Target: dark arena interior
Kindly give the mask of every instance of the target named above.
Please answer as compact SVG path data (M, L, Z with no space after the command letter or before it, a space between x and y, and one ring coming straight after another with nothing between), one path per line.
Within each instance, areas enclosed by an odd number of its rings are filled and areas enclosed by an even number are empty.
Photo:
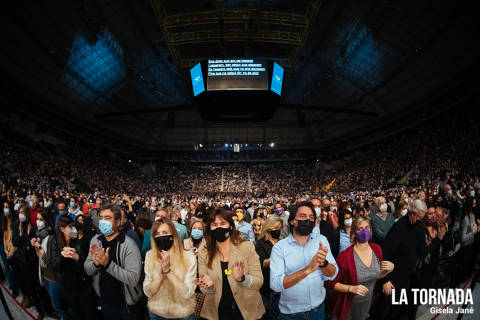
M0 215L0 319L32 320L51 319L73 320L244 319L374 320L415 319L425 320L480 319L480 309L480 64L480 14L473 1L285 0L113 0L30 1L18 0L4 6L1 56L0 161L1 210Z

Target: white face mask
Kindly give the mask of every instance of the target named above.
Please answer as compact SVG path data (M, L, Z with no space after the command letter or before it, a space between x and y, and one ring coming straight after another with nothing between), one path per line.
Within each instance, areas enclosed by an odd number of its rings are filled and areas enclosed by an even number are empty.
M403 209L401 212L401 215L404 216L407 214L408 210L407 209Z
M39 220L36 221L37 229L39 230L43 230L41 229L45 228L45 223L43 221Z
M350 219L345 219L344 223L346 227L351 227L351 226L353 222L353 218L348 218Z
M387 204L382 204L380 207L380 211L382 212L386 212L387 210Z
M321 214L321 209L317 207L314 208L314 209L317 216Z
M78 235L78 232L75 227L72 226L72 227L67 230L66 233L70 239L76 239Z
M20 212L19 217L20 222L24 222L26 220L26 216L22 213L21 214Z

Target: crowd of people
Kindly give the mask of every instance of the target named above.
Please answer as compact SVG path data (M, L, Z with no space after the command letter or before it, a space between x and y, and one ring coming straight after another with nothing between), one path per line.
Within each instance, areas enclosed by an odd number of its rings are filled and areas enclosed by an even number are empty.
M4 276L13 295L22 295L22 306L36 308L40 318L47 315L62 319L247 319L296 319L307 312L311 319L323 319L327 316L337 319L395 319L406 314L415 315L417 305L400 306L391 304L392 289L455 287L472 275L478 265L480 218L477 202L480 198L480 183L456 182L451 172L446 172L438 185L438 194L421 189L414 193L378 192L372 200L344 199L331 200L327 195L304 196L290 203L286 197L270 204L253 197L250 202L221 201L205 198L205 202L166 201L162 198L154 198L149 202L125 194L121 197L110 197L102 193L82 194L66 191L36 192L20 187L3 186L2 241L0 248Z
M199 164L180 157L157 163L154 170L146 170L152 163L133 160L97 149L79 148L78 152L55 152L34 144L28 147L5 142L0 153L0 182L2 202L0 243L1 275L13 295L21 298L23 306L36 308L39 320L47 315L59 319L251 319L395 319L415 316L418 305L392 305L391 295L403 289L456 287L474 274L479 267L480 229L480 174L479 139L472 127L466 126L453 136L437 123L423 127L422 132L412 131L330 159L329 166L319 164L316 154L296 153L291 157L273 153L278 161L267 161L263 152L249 154L248 161L215 156L216 152L201 152ZM234 161L208 163L212 155L218 159Z

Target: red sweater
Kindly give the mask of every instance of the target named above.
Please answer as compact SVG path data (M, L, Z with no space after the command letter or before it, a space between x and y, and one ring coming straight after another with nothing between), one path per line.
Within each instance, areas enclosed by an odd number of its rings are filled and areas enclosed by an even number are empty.
M340 253L336 260L338 268L339 268L338 273L335 279L327 282L327 285L332 288L337 283L348 285L358 285L357 278L357 272L354 257L354 246L352 245ZM338 320L344 320L346 317L353 301L354 294L352 293L335 292L335 301L332 313ZM382 251L380 246L374 243L369 243L370 246L378 260L382 262L383 258Z
M40 212L40 208L41 209L38 205L36 208L32 208L30 211L30 221L31 225L36 227L37 213Z

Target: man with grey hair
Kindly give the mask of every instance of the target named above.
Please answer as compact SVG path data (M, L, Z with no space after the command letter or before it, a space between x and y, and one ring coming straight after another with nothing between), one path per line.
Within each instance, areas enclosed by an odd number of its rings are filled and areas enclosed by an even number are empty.
M428 210L424 201L417 199L409 203L408 211L407 215L400 218L393 226L388 233L383 246L383 259L394 263L395 269L384 278L379 281L383 281L383 301L381 310L377 310L374 319L396 319L403 315L409 318L415 318L416 306L413 305L413 298L411 290L412 286L411 279L415 277L417 259L423 259L426 250L425 235L423 227L420 223ZM395 291L395 301L399 301L400 297L401 289L405 289L407 293L409 305L392 305L393 300L390 296L394 287Z
M375 198L375 208L372 212L371 218L371 222L373 238L373 242L383 245L383 243L389 231L395 222L394 218L392 214L387 212L388 207L386 201L385 197L382 196Z

